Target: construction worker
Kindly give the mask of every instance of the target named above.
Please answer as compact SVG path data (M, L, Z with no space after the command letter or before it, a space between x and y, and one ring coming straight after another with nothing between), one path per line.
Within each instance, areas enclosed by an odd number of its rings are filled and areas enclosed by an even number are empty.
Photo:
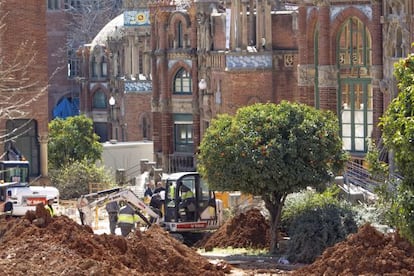
M184 209L185 213L185 220L188 221L193 221L195 217L195 202L194 193L186 185L182 185L180 189L181 191L181 199L182 201L180 205L180 209Z
M159 193L162 191L165 191L166 190L162 181L159 181L158 183L157 181L156 188L154 191L154 194Z
M122 236L126 237L135 227L135 224L139 221L139 217L136 213L134 209L128 204L124 205L126 206L121 207L118 216L118 226L120 227Z
M112 202L108 202L105 207L108 214L109 224L110 232L111 234L115 234L115 231L118 220L118 213L120 209L117 201L110 201Z
M54 210L52 205L54 201L54 198L50 197L47 198L47 204L46 202L45 208L49 213L52 218L55 214L54 215Z

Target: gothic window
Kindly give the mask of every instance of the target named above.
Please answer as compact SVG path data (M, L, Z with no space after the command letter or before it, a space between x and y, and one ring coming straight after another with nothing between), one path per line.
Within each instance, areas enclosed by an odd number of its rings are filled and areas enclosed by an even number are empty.
M395 33L395 46L393 50L393 55L391 55L395 58L399 58L403 57L403 48L404 48L402 36L402 32L400 27L398 27Z
M93 96L93 108L95 108L102 109L107 108L107 98L105 94L100 90L99 90L95 92Z
M176 32L177 47L180 48L182 48L184 44L183 41L184 37L183 39L183 33L182 22L180 22L182 21L178 22Z
M80 64L79 58L78 58L74 49L69 49L68 54L68 69L67 67L68 73L68 78L73 78L79 76Z
M107 77L107 62L105 57L103 56L102 55L100 66L101 72L101 76L103 77Z
M92 56L91 63L91 77L96 78L97 76L98 71L97 64L95 56Z
M368 31L365 25L358 19L354 17L350 17L343 25L342 29L340 33L338 44L339 44L339 55L338 59L341 70L351 72L356 74L360 72L360 68L365 67L371 63L371 40L368 34Z
M191 94L192 92L192 83L190 74L183 68L181 68L177 73L175 76L174 81L174 94Z
M365 25L358 18L352 17L344 23L338 37L338 49L337 64L340 72L338 98L338 114L340 114L340 127L344 149L353 153L366 153L368 149L367 139L371 137L373 126L373 95L370 75L371 57L371 37Z
M142 120L142 126L141 124L142 130L142 136L144 140L150 140L150 129L151 127L149 122L146 117L143 117Z

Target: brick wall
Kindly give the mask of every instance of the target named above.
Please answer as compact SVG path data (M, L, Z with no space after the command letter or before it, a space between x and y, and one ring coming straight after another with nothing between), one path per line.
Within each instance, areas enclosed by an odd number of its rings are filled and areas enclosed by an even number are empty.
M46 1L30 0L20 1L22 0L9 0L7 1L2 1L1 11L1 15L8 14L4 19L5 28L1 34L0 44L0 48L8 50L2 51L2 55L5 60L12 63L14 58L19 55L19 51L24 52L18 61L27 64L32 57L34 60L26 71L25 69L18 78L24 78L28 81L22 83L30 83L31 87L25 89L25 94L23 98L31 99L43 89L44 92L35 103L23 109L29 113L25 118L34 118L38 124L38 129L40 134L47 132L48 114L47 87L48 78L47 59L47 51L46 20L45 16L46 10Z
M146 117L147 124L150 126L148 130L149 132L146 138L148 139L152 139L152 134L153 128L151 110L151 93L130 93L125 95L125 110L127 110L124 123L128 124L127 125L127 130L126 137L128 141L136 141L143 140L142 123L143 117Z

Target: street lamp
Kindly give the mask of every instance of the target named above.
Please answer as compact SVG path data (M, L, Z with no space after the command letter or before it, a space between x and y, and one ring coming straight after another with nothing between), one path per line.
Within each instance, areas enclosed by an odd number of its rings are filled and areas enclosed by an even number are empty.
M201 79L199 82L198 87L199 85L199 90L203 91L206 90L207 86L207 81L206 83L205 79Z
M112 135L111 139L113 140L117 140L116 137L117 139L116 130L115 132L116 128L115 129L114 125L116 122L116 120L114 112L114 107L116 102L114 97L112 95L109 100L109 104L111 108L111 121Z

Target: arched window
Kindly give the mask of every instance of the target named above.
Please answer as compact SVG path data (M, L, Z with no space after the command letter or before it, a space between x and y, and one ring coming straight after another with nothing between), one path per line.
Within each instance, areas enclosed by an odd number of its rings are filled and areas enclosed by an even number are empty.
M179 23L178 21L176 33L177 46L178 48L182 48L183 46L183 33L182 22L180 21Z
M340 72L338 98L338 114L340 114L341 133L344 147L344 149L354 153L365 153L368 149L367 139L371 137L373 126L373 96L370 73L371 67L371 38L368 30L362 21L354 17L350 17L343 25L338 37L338 51L337 64Z
M105 57L103 56L102 55L100 66L101 73L101 77L107 77L107 62Z
M191 94L192 92L192 83L190 74L183 68L181 68L177 73L175 76L174 81L174 94Z
M145 116L142 120L142 132L143 138L144 140L148 140L149 138L149 134L150 126L148 122L146 117Z
M93 96L93 108L98 108L102 109L107 108L107 99L106 94L99 90L95 92Z
M97 70L98 68L95 56L92 56L91 63L91 76L93 77L97 77L98 75L98 70Z
M398 58L404 57L403 56L403 48L404 48L402 36L402 32L400 27L398 27L395 34L396 35L395 40L395 45L393 57Z

